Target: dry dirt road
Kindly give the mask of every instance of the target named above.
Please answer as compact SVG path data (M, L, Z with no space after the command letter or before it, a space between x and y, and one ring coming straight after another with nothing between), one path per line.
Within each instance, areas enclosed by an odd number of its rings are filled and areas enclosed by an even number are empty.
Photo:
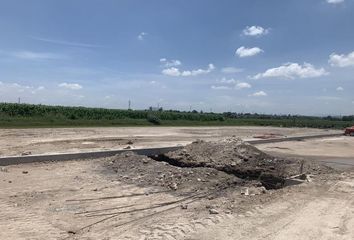
M174 146L180 144L188 144L196 139L213 140L222 138L234 135L244 139L248 139L252 138L256 135L273 134L277 137L318 134L325 133L337 133L339 131L301 128L252 127L131 127L105 128L56 128L20 129L0 129L0 156L7 156L27 154L57 153L117 149L121 149L129 145L134 148Z

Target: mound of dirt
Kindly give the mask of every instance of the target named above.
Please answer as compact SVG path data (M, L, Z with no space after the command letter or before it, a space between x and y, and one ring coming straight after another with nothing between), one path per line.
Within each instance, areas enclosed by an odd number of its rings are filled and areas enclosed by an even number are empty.
M277 189L283 187L287 178L294 175L309 174L329 173L332 169L313 162L300 161L292 159L277 158L269 155L261 151L255 147L237 138L229 138L221 140L209 142L198 140L188 145L181 149L160 155L149 157L137 155L132 152L128 152L117 155L111 158L106 164L106 168L114 172L116 176L118 175L121 181L144 186L159 186L173 190L188 189L193 190L214 189L218 186L227 186L231 184L245 185L249 184L260 183L267 189Z
M133 184L143 186L156 186L171 190L186 191L211 190L236 184L240 184L244 181L233 175L211 168L194 168L174 166L168 163L160 161L157 161L148 157L136 154L132 152L126 152L110 158L104 164L106 169L114 173L114 176L118 176L120 180L130 184Z
M164 161L177 166L190 167L206 167L216 169L236 176L243 179L252 180L259 180L266 188L271 189L282 188L286 178L292 175L303 173L310 173L314 170L320 171L324 168L314 163L302 162L294 160L276 158L261 151L252 145L245 142L238 138L233 137L217 141L205 142L207 141L198 140L188 145L182 149L157 156L156 159Z

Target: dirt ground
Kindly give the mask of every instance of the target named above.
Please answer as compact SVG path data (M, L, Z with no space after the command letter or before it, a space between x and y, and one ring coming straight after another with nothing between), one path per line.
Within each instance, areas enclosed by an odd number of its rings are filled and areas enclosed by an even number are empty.
M320 156L331 157L354 157L354 147L353 149L354 141L354 137L346 136L339 137L335 137L314 139L301 141L294 141L274 143L264 144L260 144L256 146L263 151L283 153L287 155Z
M83 160L63 162L24 164L0 168L1 191L0 196L0 239L132 239L171 239L200 240L271 239L336 239L345 240L354 239L354 168L348 164L344 171L310 175L310 181L276 190L264 190L257 182L245 180L210 168L182 168L142 156L126 155L127 156L92 160ZM306 141L309 146L313 145L317 152L326 156L329 142L333 151L338 148L341 153L344 142L347 150L354 147L354 143L350 137L340 140L312 140ZM289 142L288 148L297 149L302 142ZM301 155L311 155L311 147L302 150ZM283 154L282 148L270 148L274 153ZM249 195L245 194L245 188L249 189ZM279 146L275 144L259 147Z
M0 239L187 239L191 240L234 239L354 239L354 209L354 173L335 174L318 177L314 177L312 182L276 190L270 190L261 195L247 196L241 195L240 188L236 187L202 199L192 198L154 186L144 187L129 183L112 174L102 174L103 169L99 159L94 161L74 161L62 163L32 164L7 167L0 175L2 190L0 194ZM154 207L171 201L176 204ZM123 179L129 180L131 176L127 172ZM219 214L211 214L210 208L214 210ZM184 203L187 209L181 209ZM108 219L99 223L102 219Z
M354 168L354 137L346 136L340 137L335 137L315 139L300 141L294 141L274 143L264 144L260 144L256 147L272 155L283 157L290 157L298 159L316 160L341 169Z
M328 133L336 133L339 131L301 128L252 127L131 127L105 128L62 128L14 129L0 129L0 156L8 156L26 154L58 153L67 152L75 152L101 150L120 149L129 146L133 148L174 146L180 144L188 144L196 139L211 140L219 139L233 135L245 139L250 139L258 135L271 134L275 137L279 137Z

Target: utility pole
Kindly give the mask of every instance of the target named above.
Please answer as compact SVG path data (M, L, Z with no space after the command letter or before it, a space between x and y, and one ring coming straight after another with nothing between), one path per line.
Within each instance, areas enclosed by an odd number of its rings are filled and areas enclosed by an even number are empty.
M19 96L18 100L18 104L21 104L21 98Z
M128 110L132 109L131 108L131 101L129 99L128 104Z

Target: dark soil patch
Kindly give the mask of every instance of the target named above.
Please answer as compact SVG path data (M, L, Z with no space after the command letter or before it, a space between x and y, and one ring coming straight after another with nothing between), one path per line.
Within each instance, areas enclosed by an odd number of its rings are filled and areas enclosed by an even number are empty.
M230 138L218 141L208 142L199 140L192 143L181 149L161 155L149 157L137 155L131 152L122 153L111 158L105 164L107 169L117 175L121 181L138 185L147 186L158 186L173 190L190 190L190 191L219 189L233 185L243 186L246 185L256 186L261 184L267 189L278 189L283 187L286 178L302 173L307 174L313 174L328 173L332 171L331 169L314 162L309 162L297 160L273 157L261 151L255 147L237 138Z
M241 184L242 185L245 181L227 173L211 168L194 168L174 166L166 162L158 161L145 156L137 155L131 152L126 152L110 158L104 164L107 169L116 176L118 176L120 181L145 187L148 186L162 187L164 189L179 191L188 191L211 190L223 188L233 185Z

